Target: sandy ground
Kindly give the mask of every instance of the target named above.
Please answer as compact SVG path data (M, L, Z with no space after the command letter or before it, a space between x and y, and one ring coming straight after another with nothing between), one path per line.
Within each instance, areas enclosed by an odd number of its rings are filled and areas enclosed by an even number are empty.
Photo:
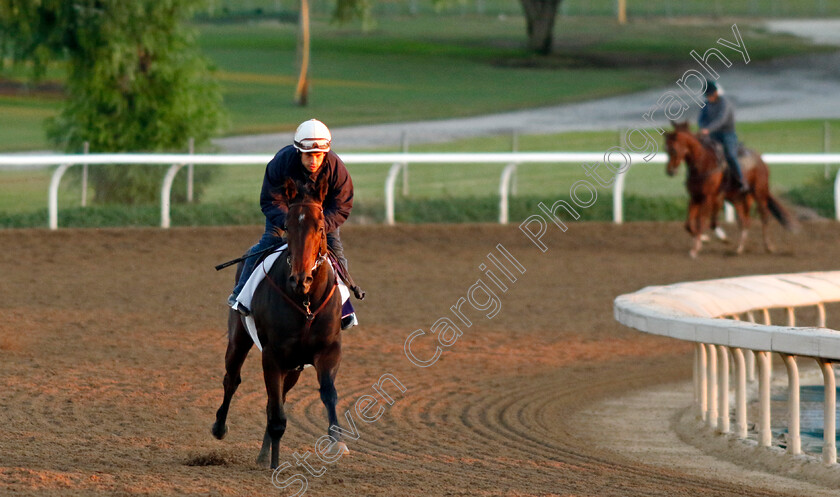
M667 452L684 450L677 436L665 442L649 437L612 439L604 424L626 434L650 433L650 414L624 397L669 384L680 390L690 374L690 345L621 328L612 318L613 297L648 285L745 274L837 269L840 225L808 222L799 236L778 233L779 255L762 254L755 239L747 255L736 258L726 246L714 245L695 262L687 258L688 240L679 223L640 223L618 226L590 222L546 234L547 253L540 252L515 226L348 226L344 238L353 271L370 296L357 306L362 325L344 335L344 360L337 382L341 414L388 372L406 386L406 392L390 388L394 401L377 421L367 424L354 417L360 438L347 441L352 453L334 464L312 464L319 477L308 475L308 495L319 496L567 496L819 495L799 481L744 476L735 465L711 472L668 464ZM254 463L264 428L265 397L259 358L249 357L229 419L230 433L222 442L208 432L221 396L226 312L223 302L232 284L230 270L216 273L212 266L239 254L260 235L259 227L191 229L0 230L0 327L0 495L229 495L256 496L291 495L297 488L273 488L269 472ZM498 297L500 311L491 319L471 307L463 308L473 323L431 368L414 367L404 356L404 340L414 329L428 330L484 274L478 267L501 243L527 270ZM295 452L303 456L328 428L312 371L307 370L288 400L289 426L282 443L281 462L291 462L285 477L307 472L295 465ZM629 456L626 447L645 447L647 441L668 449L648 457L644 448ZM416 354L432 353L429 342L417 342ZM661 423L658 430L667 434L671 423ZM665 409L680 409L680 397Z
M391 147L397 150L405 133L410 144L443 142L470 137L512 133L533 134L588 130L647 128L651 124L642 117L669 91L684 95L675 81L663 81L663 86L653 90L591 101L464 118L333 128L334 144L340 150L369 147ZM732 67L726 68L715 59L711 59L720 76L718 80L736 105L738 120L743 122L775 120L840 118L840 52L802 57L784 57L761 63L751 60L748 64L738 52L718 46L711 39L709 47L696 47L701 53L715 45L729 58ZM821 20L778 20L765 22L766 29L812 39L817 43L840 46L840 19ZM292 133L270 134L219 138L213 141L222 151L228 153L273 153L284 144L292 142ZM733 41L732 22L721 22L720 38ZM700 108L689 100L692 107L684 116L695 121ZM686 69L701 69L686 52ZM669 126L661 112L657 112L654 120L663 127ZM749 54L750 37L744 34L743 42Z

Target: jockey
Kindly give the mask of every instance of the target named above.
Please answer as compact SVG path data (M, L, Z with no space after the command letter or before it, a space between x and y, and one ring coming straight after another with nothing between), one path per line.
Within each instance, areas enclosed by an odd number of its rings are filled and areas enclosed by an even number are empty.
M701 110L698 121L701 135L709 137L723 146L724 154L730 170L734 177L739 183L739 190L743 193L749 192L750 188L744 177L737 155L738 139L735 131L734 106L727 98L723 96L722 91L714 81L708 81L704 94L706 98L706 104Z
M330 149L331 133L323 123L313 118L300 124L294 135L294 143L281 149L267 165L260 197L261 208L266 218L265 232L256 244L247 252L239 279L228 299L228 306L246 316L251 312L236 301L255 266L257 257L246 257L281 243L281 230L284 229L288 207L274 203L274 194L279 191L289 177L301 183L314 184L319 177L326 175L330 185L323 203L327 243L330 250L346 273L347 264L339 234L339 228L347 220L353 205L354 190L351 178L342 160ZM358 323L355 313L342 318L342 329L346 329Z

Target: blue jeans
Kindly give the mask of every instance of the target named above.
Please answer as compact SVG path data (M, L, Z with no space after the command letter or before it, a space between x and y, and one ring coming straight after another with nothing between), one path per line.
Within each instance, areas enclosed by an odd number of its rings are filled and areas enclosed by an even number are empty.
M718 132L711 135L713 139L719 142L723 145L724 154L730 169L734 176L742 185L746 185L746 181L743 175L741 167L737 157L738 143L737 135L733 132L729 133L722 133Z
M246 255L250 255L259 252L279 243L283 239L276 234L275 226L267 220L264 234L254 246L249 249ZM242 271L236 284L232 292L235 296L239 295L253 271L259 256L247 257L243 262ZM328 248L343 265L347 267L346 259L343 253L343 247L340 238L339 229L326 234Z

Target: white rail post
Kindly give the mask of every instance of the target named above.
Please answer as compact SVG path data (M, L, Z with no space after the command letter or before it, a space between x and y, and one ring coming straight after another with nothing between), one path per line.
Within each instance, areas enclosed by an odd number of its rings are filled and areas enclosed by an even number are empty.
M89 167L88 164L83 164L82 174L81 197L81 207L86 207L87 203L88 179L88 172ZM90 150L88 141L85 141L83 145L83 154L88 155Z
M748 381L753 382L756 380L755 355L752 350L747 350L745 358L747 363L747 377ZM747 320L751 323L755 323L755 317L753 311L747 311Z
M741 439L747 439L747 428L746 376L746 366L743 351L739 348L732 348L731 350L735 364L736 384L736 420L735 433Z
M402 187L402 192L404 196L409 196L409 172L408 163L405 163L403 168ZM407 154L409 150L409 144L407 134L404 130L401 135L401 150L403 154Z
M500 198L499 219L499 223L503 225L509 223L509 197L512 177L516 174L517 164L511 163L506 166L503 171L500 178L499 192Z
M394 190L397 176L401 169L405 167L405 163L395 163L390 167L385 184L385 221L387 225L395 225L395 218L394 214L395 196Z
M72 165L73 164L62 164L52 173L48 196L48 210L49 214L48 219L49 229L53 230L57 230L58 226L58 191L61 178Z
M771 426L771 417L770 394L771 370L770 352L764 351L755 351L759 369L759 446L770 447L772 439Z
M788 325L790 327L794 327L796 326L795 311L793 307L787 307L786 309Z
M824 130L823 143L824 153L827 154L830 152L830 138L831 134L829 121L824 121L823 132ZM829 179L830 175L830 164L825 162L824 167L824 175L825 179Z
M624 219L623 206L623 197L625 182L625 176L629 171L629 167L628 169L617 174L613 186L613 220L614 224L623 224Z
M719 407L718 411L719 413L717 427L718 432L724 434L728 433L730 429L729 408L729 365L728 348L720 344L717 348L719 353L718 367L719 365Z
M194 163L189 163L187 171L187 190L186 194L188 203L192 203L194 199ZM195 149L195 141L193 137L190 137L188 144L188 152L190 155L194 155Z
M831 465L837 463L836 434L836 383L832 363L828 360L819 360L824 379L824 442L822 454L822 459L825 464Z
M715 429L717 424L718 403L717 386L718 388L717 375L716 345L712 344L706 344L708 365L707 368L708 373L707 384L708 389L707 398L708 403L707 418L706 420L708 428Z
M835 215L835 219L840 222L840 169L839 167L835 178L834 187L834 195Z
M817 327L826 327L826 316L824 303L821 302L817 304L818 319L817 323Z
M695 343L696 361L695 367L696 373L696 388L698 399L697 407L699 419L705 421L707 418L707 356L705 346L700 343Z
M161 190L161 228L170 228L171 221L170 218L171 192L173 182L176 174L185 164L173 164L166 172Z
M798 368L796 360L796 356L788 354L780 354L781 357L786 367L788 376L788 428L787 453L793 455L797 455L801 454L800 415L800 385Z

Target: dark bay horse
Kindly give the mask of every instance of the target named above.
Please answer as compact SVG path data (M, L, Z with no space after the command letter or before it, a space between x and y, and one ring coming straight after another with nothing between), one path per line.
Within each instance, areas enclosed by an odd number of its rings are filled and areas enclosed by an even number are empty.
M288 205L286 233L289 250L275 262L254 293L251 309L259 340L263 347L262 361L267 397L267 426L257 463L266 465L270 451L270 468L275 469L279 463L279 442L285 431L287 422L283 407L288 392L297 382L304 365L313 364L320 386L320 397L327 410L329 425L327 434L335 440L330 450L336 454L349 452L341 439L336 411L337 395L334 383L341 359L341 343L340 326L341 298L336 286L336 274L327 259L327 245L322 203L329 185L322 180L309 192L288 179L278 200ZM240 315L231 309L228 319L228 345L225 358L224 397L211 432L220 440L227 433L226 420L231 400L241 380L240 369L253 344ZM264 270L258 263L254 271Z
M762 222L762 230L765 248L769 253L774 251L768 228L769 218L773 215L787 230L796 230L796 221L776 198L769 192L769 169L757 152L748 149L739 158L745 179L751 188L748 193L740 192L737 183L730 175L724 160L721 164L712 144L700 139L689 131L688 123L673 123L674 131L665 133L666 147L669 159L666 169L668 175L673 176L681 163L685 161L687 168L686 188L689 194L688 214L685 227L692 237L692 246L689 253L692 258L696 258L702 246L702 237L707 228L715 229L717 216L725 198L735 207L740 233L736 254L743 253L750 224L750 211L754 202L757 206Z

